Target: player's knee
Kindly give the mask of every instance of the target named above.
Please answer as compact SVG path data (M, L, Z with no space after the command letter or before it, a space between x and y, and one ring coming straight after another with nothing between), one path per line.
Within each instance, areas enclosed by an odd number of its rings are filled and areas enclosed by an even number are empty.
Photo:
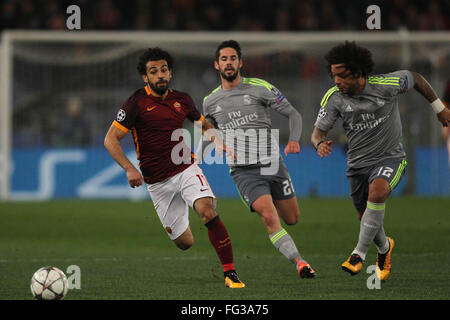
M288 221L285 222L289 225L294 225L298 223L300 215L300 211L297 205L296 208L297 209L292 210L290 214L288 216Z
M201 212L199 212L199 214L202 220L203 224L205 224L209 222L214 219L217 215L216 211L215 210L212 206L206 206L202 208Z
M192 246L194 242L193 238L189 239L184 239L181 241L175 241L176 246L180 249L184 251L188 249Z
M373 182L372 182L369 188L368 197L368 201L375 203L384 203L386 200L391 191L390 188L389 184L383 180L379 179L377 181L377 179Z
M195 211L196 211L202 220L203 224L206 224L217 216L214 206L212 201L203 201L203 199L198 199L200 200L195 201L194 206Z
M190 230L189 226L188 229L181 235L177 238L173 240L173 241L178 248L182 250L186 250L190 248L194 243L194 238L191 231Z
M298 223L299 217L299 212L297 211L292 213L286 217L285 216L284 220L287 225L294 225Z
M182 250L184 251L187 250L191 247L192 247L192 244L179 243L178 245L177 243L177 247Z

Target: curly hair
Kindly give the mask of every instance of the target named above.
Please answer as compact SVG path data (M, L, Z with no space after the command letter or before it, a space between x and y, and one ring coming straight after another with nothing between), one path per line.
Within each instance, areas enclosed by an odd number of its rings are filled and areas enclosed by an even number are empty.
M239 59L241 59L241 49L240 45L237 41L233 40L226 40L228 41L224 41L217 47L215 55L216 61L220 60L219 59L220 54L220 50L226 48L231 48L236 50L237 54Z
M155 48L149 48L139 57L139 61L137 67L137 71L142 75L146 75L146 70L147 72L146 66L148 62L148 61L152 61L165 60L167 63L169 70L173 70L173 59L170 54L166 51L158 47L153 47Z
M374 64L371 52L367 49L357 45L353 40L353 42L345 41L345 43L334 47L328 51L329 52L325 55L325 59L327 62L327 69L331 76L331 65L336 64L344 64L346 68L350 70L353 75L361 75L362 77L366 77L373 72Z

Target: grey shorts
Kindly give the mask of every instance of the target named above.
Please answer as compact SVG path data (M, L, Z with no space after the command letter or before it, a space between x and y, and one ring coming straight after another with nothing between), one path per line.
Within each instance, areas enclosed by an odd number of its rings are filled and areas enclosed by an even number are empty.
M262 195L270 194L274 200L283 200L295 197L295 191L288 171L283 161L280 161L278 172L273 175L261 175L261 167L251 168L233 168L231 175L235 183L242 200L251 211L254 211L252 207L253 202Z
M369 184L376 178L382 178L388 182L391 190L394 190L400 181L405 172L407 164L406 160L402 158L393 158L384 160L374 165L362 168L356 168L347 170L347 177L350 185L352 201L356 209L360 212L364 212L368 198Z

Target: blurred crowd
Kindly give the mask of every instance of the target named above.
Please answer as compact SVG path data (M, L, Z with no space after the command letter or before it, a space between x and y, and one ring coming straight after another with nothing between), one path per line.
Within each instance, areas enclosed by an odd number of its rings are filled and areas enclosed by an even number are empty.
M366 30L367 10L368 5L377 4L381 10L381 30L409 29L407 30L450 30L450 0L350 0L346 1L320 0L89 0L0 0L0 30L15 29L66 30L67 7L75 3L81 10L81 30L232 31L353 31ZM14 68L15 74L14 134L13 143L14 147L47 146L98 146L103 144L104 136L117 110L131 89L142 84L134 66L140 53L134 51L108 59L97 59L113 49L107 46L78 44L75 50L71 44L59 44L56 48L37 45L23 44L15 52ZM294 105L302 112L305 132L310 131L317 112L306 109L318 105L323 93L331 83L323 64L322 55L315 51L300 49L294 52L282 51L276 54L255 54L245 62L244 75L262 78L279 86ZM181 84L180 90L189 92L200 105L203 98L217 84L218 76L211 66L210 57L197 57L188 52L176 55L177 65L183 65L177 71L174 86ZM411 48L415 53L412 68L427 75L437 70L447 80L449 64L445 51L440 50L444 55L435 66L431 66L431 52L438 53L438 47L421 45ZM398 43L378 47L377 71L381 73L393 70L401 65ZM408 126L415 129L414 123L422 123L423 112L414 113L414 119L409 119ZM429 143L429 135L417 135L415 143ZM80 64L72 64L70 57L80 57L91 57ZM273 117L274 126L281 128L284 118ZM281 137L289 133L285 127L281 132ZM309 138L304 134L302 143L307 143ZM48 58L50 52L57 52L56 56ZM192 75L198 75L198 81L192 81ZM244 56L249 53L244 47Z
M68 16L66 9L69 5L76 4L81 8L81 22L83 30L166 30L211 31L288 31L365 30L367 17L366 10L369 5L376 4L381 8L381 30L395 30L401 28L412 30L450 30L450 0L388 0L382 1L350 0L346 1L318 0L140 0L88 0L1 0L0 29L38 29L51 30L66 29L66 20Z

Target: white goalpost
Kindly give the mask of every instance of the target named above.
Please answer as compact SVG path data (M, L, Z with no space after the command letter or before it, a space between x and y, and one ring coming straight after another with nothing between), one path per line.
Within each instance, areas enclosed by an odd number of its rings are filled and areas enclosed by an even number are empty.
M318 101L330 84L323 66L323 55L333 45L346 40L350 40L369 47L373 53L376 65L387 68L393 66L399 69L425 66L432 84L440 94L450 71L447 61L450 54L450 32L410 32L403 30L396 32L190 32L106 32L72 31L4 31L1 36L0 79L0 200L11 200L11 179L13 170L27 170L13 165L13 152L15 148L28 148L37 146L64 147L77 147L81 146L64 136L63 117L69 104L82 97L85 114L90 113L87 122L90 137L86 145L101 144L101 135L106 132L102 120L110 117L128 95L140 84L136 69L137 57L143 49L154 46L160 46L168 50L175 58L176 63L174 80L178 88L191 93L200 107L202 97L212 90L217 81L212 65L215 49L221 41L232 39L239 41L243 47L244 69L248 68L251 76L265 78L283 89L284 93L302 114L304 123L303 145L307 144L309 131L317 114ZM439 144L439 133L431 113L418 111L429 127L425 138L414 132L417 119L412 115L407 115L405 135L411 143ZM407 102L415 107L417 98L408 98Z
M11 42L10 35L5 31L2 36L0 61L0 80L1 84L0 89L0 108L1 112L0 121L0 200L9 200L10 188L11 156L12 116L11 118L12 100L12 63Z

